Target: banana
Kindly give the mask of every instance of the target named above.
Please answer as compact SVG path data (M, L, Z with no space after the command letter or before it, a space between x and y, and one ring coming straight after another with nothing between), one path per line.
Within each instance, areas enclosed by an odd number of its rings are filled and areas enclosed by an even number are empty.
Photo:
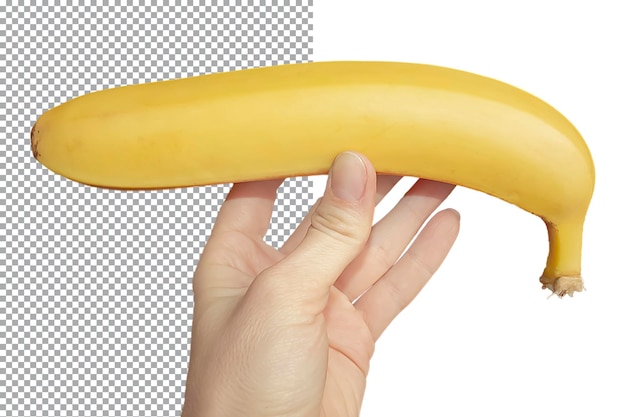
M464 186L499 198L540 217L546 223L550 249L540 283L560 297L584 290L581 269L583 225L595 184L594 164L587 145L575 127L554 108L529 93L499 81L463 71L429 65L395 62L340 61L280 65L112 88L79 96L45 112L31 128L32 155L50 170L71 180L97 187L132 190L159 189L326 174L336 154L346 150L360 151L371 160L378 173L420 177Z

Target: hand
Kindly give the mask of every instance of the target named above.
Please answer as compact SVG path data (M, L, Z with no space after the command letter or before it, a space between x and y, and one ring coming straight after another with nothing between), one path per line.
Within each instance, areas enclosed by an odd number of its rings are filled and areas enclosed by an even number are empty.
M377 176L371 163L362 154L346 153L335 159L324 195L280 249L276 250L263 240L269 226L277 189L283 181L277 180L234 184L222 207L196 270L193 283L195 304L190 357L183 416L240 417L288 416L341 417L358 416L363 399L366 379L375 343L389 323L408 305L442 263L458 234L459 216L455 210L444 210L434 216L403 255L404 251L425 221L453 189L452 185L420 179L384 218L372 227L375 206L400 179L392 176Z

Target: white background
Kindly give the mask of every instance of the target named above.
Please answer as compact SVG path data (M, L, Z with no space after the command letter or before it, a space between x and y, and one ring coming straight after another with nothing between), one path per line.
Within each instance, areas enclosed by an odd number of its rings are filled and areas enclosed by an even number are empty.
M570 298L549 298L538 282L547 254L547 233L540 219L518 208L477 192L457 188L444 207L456 207L461 213L461 234L446 263L412 304L396 320L378 342L361 416L542 416L626 416L626 276L622 263L626 253L623 190L626 171L623 161L626 111L625 63L626 39L623 6L619 1L572 2L543 0L507 1L394 1L314 0L314 60L391 60L443 65L496 78L526 90L551 104L568 117L584 136L594 157L597 173L596 191L587 219L584 242L583 274L587 291ZM321 195L325 177L317 177L316 194Z

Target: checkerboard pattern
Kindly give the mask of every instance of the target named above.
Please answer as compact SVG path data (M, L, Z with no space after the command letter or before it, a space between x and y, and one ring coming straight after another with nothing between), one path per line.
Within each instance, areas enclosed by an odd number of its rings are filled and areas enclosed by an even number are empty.
M191 279L198 259L230 185L160 191L130 192L97 189L74 183L52 173L31 158L29 128L43 111L78 95L103 88L245 68L308 61L311 55L311 0L254 2L258 6L246 6L240 1L212 1L210 5L150 6L156 2L140 2L135 6L107 5L62 5L62 0L48 6L30 6L11 1L0 4L0 98L2 105L0 123L0 416L179 416L184 395L192 314ZM280 190L267 242L278 247L297 225L313 202L312 180L302 177L288 179Z

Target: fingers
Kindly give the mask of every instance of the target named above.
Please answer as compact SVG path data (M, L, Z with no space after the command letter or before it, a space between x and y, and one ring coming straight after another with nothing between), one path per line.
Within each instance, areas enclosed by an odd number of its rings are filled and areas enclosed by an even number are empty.
M319 301L316 305L320 313L324 308L329 290L337 278L349 263L356 257L367 241L371 228L374 213L375 201L376 174L373 165L362 155L351 152L339 154L331 168L325 193L316 209L312 212L310 224L303 239L290 253L274 266L263 272L253 284L264 281L262 277L273 280L275 285L300 296Z
M373 227L367 246L342 274L335 284L350 300L354 300L366 290L395 263L427 219L447 197L454 190L454 185L421 179L412 186L394 208Z
M311 218L313 214L316 210L320 203L322 199L321 196L311 207L306 215L301 222L287 239L279 249L280 253L286 254L290 253L300 243L306 234L311 224Z
M388 175L377 175L376 184L376 204L378 204L389 192L402 178L402 176Z
M452 246L458 234L460 217L456 211L449 209L436 214L426 226L400 260L354 303L355 307L363 312L366 321L374 339L377 340L390 323L416 296L426 284L444 260Z
M269 227L276 197L277 190L282 183L282 179L236 183L232 187L220 210L213 229L213 235L217 239L222 232L237 231L254 239L263 239Z
M234 183L217 216L212 232L200 257L193 279L194 295L197 303L208 294L210 288L246 288L253 278L272 261L272 251L262 252L265 245L262 241L268 229L275 199L276 192L283 180L269 180L256 182ZM209 268L220 273L208 273Z
M294 231L279 249L281 253L286 254L290 253L302 240L311 224L311 218L318 206L321 200L321 198L316 201L302 221ZM402 178L401 176L385 175L378 175L376 179L376 191L375 204L378 204L398 182Z

